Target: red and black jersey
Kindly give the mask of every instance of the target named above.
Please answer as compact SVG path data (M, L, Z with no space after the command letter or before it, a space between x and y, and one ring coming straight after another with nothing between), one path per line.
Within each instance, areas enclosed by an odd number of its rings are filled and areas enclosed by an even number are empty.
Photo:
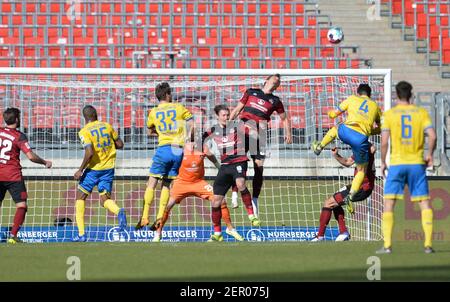
M245 128L243 123L234 121L229 123L228 123L226 127L223 127L218 124L213 126L207 131L203 135L202 141L205 142L210 138L216 143L221 156L221 164L229 164L243 162L248 161L245 149Z
M275 111L279 114L286 112L280 98L272 94L266 94L260 89L253 89L251 88L246 91L240 101L244 106L244 107L240 115L240 118L245 121L249 120L253 120L258 122L263 120L270 121L271 114Z
M20 181L23 179L21 170L22 170L20 163L20 150L25 153L27 153L31 151L26 135L18 130L9 128L0 128L0 181Z
M373 153L369 152L369 161L366 169L365 177L361 186L361 189L365 191L373 190L376 177L375 158ZM355 167L354 175L356 175L358 171Z

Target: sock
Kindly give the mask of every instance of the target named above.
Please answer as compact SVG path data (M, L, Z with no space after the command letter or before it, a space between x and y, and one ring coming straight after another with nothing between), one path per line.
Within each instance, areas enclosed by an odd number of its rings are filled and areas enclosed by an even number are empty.
M256 216L258 216L258 198L254 197L252 199L252 205L255 217Z
M76 209L76 221L78 229L78 232L79 236L83 236L85 234L84 221L85 205L85 201L83 200L76 200L76 205L75 203Z
M422 226L425 236L424 246L426 247L430 247L432 246L432 242L433 222L433 213L432 209L426 209L421 211L421 214Z
M161 222L158 229L158 232L161 232L162 228L163 228L169 217L170 211L166 210L165 210L162 217Z
M352 198L354 196L352 195L359 191L360 188L364 180L365 174L364 170L362 171L358 171L356 175L354 176L350 190L350 194Z
M20 208L16 208L16 210L15 214L12 228L11 233L12 236L17 237L17 234L25 219L27 208L25 207L18 207Z
M323 237L325 233L326 228L329 222L331 217L331 213L332 209L331 208L323 207L321 212L319 222L320 220L320 225L317 237Z
M159 207L157 217L157 219L161 219L163 216L164 212L169 200L170 196L170 189L166 187L163 187L161 191Z
M260 167L256 166L255 167L254 171L255 173L252 183L253 187L252 186L253 193L252 197L257 198L259 197L262 187L263 183L263 173L264 167Z
M333 210L334 216L339 226L339 233L341 234L347 232L347 228L345 222L345 216L343 208L340 206L333 208Z
M390 248L392 244L392 234L394 223L394 217L393 212L384 212L382 216L382 228L384 240L384 247L386 248Z
M154 198L155 190L147 187L144 196L144 207L142 215L142 218L148 219L149 215L149 210Z
M226 203L223 203L221 206L222 218L224 221L228 229L233 229L233 224L232 226L231 220L230 213Z
M247 211L248 215L254 215L254 214L251 195L247 187L241 193L242 200L244 204Z
M214 230L215 233L221 233L221 221L222 215L221 208L219 207L215 208L212 208L212 209L211 213Z
M109 199L104 202L104 208L108 209L110 212L115 214L117 216L120 210L120 209L117 205L114 200L110 199Z
M337 129L335 126L328 131L322 140L320 144L320 146L322 149L333 141L337 136Z

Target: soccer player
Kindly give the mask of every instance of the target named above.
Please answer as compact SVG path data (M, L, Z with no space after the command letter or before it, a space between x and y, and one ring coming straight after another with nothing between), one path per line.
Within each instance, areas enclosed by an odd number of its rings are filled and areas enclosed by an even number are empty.
M339 226L339 234L335 241L345 241L351 239L345 223L345 217L343 208L345 197L349 194L351 185L346 185L333 195L326 200L322 209L319 220L320 224L319 230L317 236L311 241L316 242L325 240L324 236L326 228L331 218L331 212L333 212ZM375 171L375 164L374 166L376 148L372 145L370 146L369 161L367 167L367 171L361 187L355 196L354 202L366 200L371 194L373 190L376 178ZM346 167L351 167L355 162L354 157L345 158L340 155L337 148L333 148L332 152L336 160L342 165ZM349 212L353 213L354 211L350 204L346 206ZM355 175L358 171L355 167Z
M254 173L254 177L252 182L253 188L252 197L252 201L256 217L258 214L258 200L263 184L263 167L266 154L266 134L268 123L273 112L277 112L284 124L284 129L285 141L288 145L292 143L292 131L289 118L279 97L272 94L280 85L280 74L275 74L266 78L262 89L252 88L246 91L236 107L232 111L230 117L231 120L235 119L238 115L245 124L247 128L246 147L246 152L250 149L250 154L253 161Z
M79 135L84 151L84 158L79 168L74 175L74 179L79 181L76 205L76 221L78 229L78 235L71 240L77 242L86 242L87 238L85 234L84 218L85 206L85 200L91 194L94 187L97 186L104 208L117 215L120 229L123 231L127 225L126 214L124 208L119 208L115 201L111 197L114 174L116 155L116 149L122 149L124 145L118 134L109 123L98 121L97 112L93 106L88 105L83 108L83 116L85 120L85 126L80 130Z
M154 155L146 190L144 196L144 207L140 221L136 224L136 229L141 229L149 224L149 209L154 199L155 191L158 180L162 180L162 188L160 198L159 210L155 221L151 227L152 230L156 230L169 200L170 185L171 181L177 177L179 168L183 157L183 147L186 140L191 137L193 130L193 116L181 103L172 103L172 94L170 85L166 82L156 85L155 92L156 97L159 101L159 105L151 110L148 116L147 125L149 135L157 134L159 143Z
M433 253L432 244L433 214L430 202L426 172L426 166L433 168L433 154L436 144L436 134L429 115L426 110L411 103L413 86L409 83L401 80L396 86L398 100L395 106L384 114L382 125L381 162L381 171L384 176L387 169L386 158L390 140L390 165L384 189L384 209L382 219L382 228L384 240L384 246L376 253L392 253L392 235L394 220L393 212L396 200L403 200L404 184L408 184L412 202L418 202L421 210L422 225L425 236L424 247L426 253ZM424 150L425 132L428 136L428 151L424 159Z
M327 114L331 118L335 118L347 111L347 119L337 127L330 129L320 143L313 142L312 148L315 154L319 155L325 146L333 141L337 137L346 144L351 146L356 166L358 171L354 177L350 190L345 202L350 204L356 197L356 195L364 180L366 167L369 160L369 143L368 139L370 135L379 133L379 128L381 117L381 111L376 102L370 99L371 93L371 87L367 84L359 84L357 91L357 95L352 95L338 105L337 110L332 110Z
M213 139L215 142L221 155L221 165L213 185L213 189L214 197L212 203L212 218L214 226L214 233L209 240L216 241L222 241L223 237L221 233L221 220L222 214L221 209L221 205L227 192L231 186L236 185L241 194L242 199L248 214L249 219L253 226L260 226L260 220L254 214L252 203L251 195L246 185L247 157L245 147L245 125L241 122L234 121L229 122L230 111L226 105L217 105L214 109L218 122L218 124L212 127L204 133L202 141L205 143L208 139Z
M187 143L184 149L184 155L177 179L173 183L170 193L170 198L163 215L161 223L157 231L153 241L160 241L163 227L168 219L171 210L175 204L179 204L183 199L190 196L194 196L211 201L213 200L213 187L204 180L204 175L205 171L204 166L204 158L206 157L220 170L220 164L215 157L205 146L202 152L201 149L201 144ZM226 233L233 237L239 241L243 241L245 239L236 231L231 222L230 214L225 201L221 204L222 217L227 225Z
M3 117L6 127L0 127L0 208L7 190L16 204L16 210L10 234L7 242L13 244L22 242L16 235L24 222L27 210L27 192L24 180L22 175L20 161L20 150L24 153L31 162L44 165L47 169L52 167L52 162L43 159L33 152L28 143L28 140L25 134L18 130L20 127L20 110L16 108L7 108L3 113Z

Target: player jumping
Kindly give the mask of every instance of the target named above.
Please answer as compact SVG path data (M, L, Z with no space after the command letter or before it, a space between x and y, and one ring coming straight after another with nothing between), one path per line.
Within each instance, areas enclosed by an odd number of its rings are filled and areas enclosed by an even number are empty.
M10 234L7 242L13 244L22 242L17 235L19 230L24 222L27 210L27 192L24 180L22 174L20 162L20 150L24 153L31 162L44 165L47 169L52 167L52 162L43 159L33 152L28 143L28 140L25 134L18 130L20 127L20 110L16 108L7 108L3 113L3 117L6 127L0 127L0 208L7 190L16 204L16 210Z
M119 208L111 196L114 175L116 155L116 149L122 149L124 145L118 134L109 123L98 121L96 109L92 105L88 105L83 108L83 115L86 123L79 133L79 136L84 149L84 157L81 165L74 175L75 180L79 180L78 190L76 204L76 221L78 228L78 235L72 239L75 242L83 242L87 241L84 224L85 200L91 193L94 187L97 186L103 206L118 217L119 227L122 231L126 228L127 222L124 208Z
M170 193L170 198L163 215L161 223L154 237L153 241L160 241L161 239L162 229L169 217L170 212L174 205L180 203L185 197L194 196L211 201L213 200L213 187L204 180L204 175L205 171L204 166L204 158L207 157L216 167L220 169L220 165L215 156L210 153L206 147L201 152L201 144L187 143L184 149L184 155L177 179L173 183ZM225 201L224 200L221 206L222 216L227 226L226 233L239 241L243 241L244 239L235 229L231 222L230 214Z
M245 183L246 179L247 163L248 160L245 149L245 126L240 122L228 122L230 114L228 107L224 105L217 105L214 109L218 122L218 124L209 129L203 136L203 142L210 138L214 140L221 155L221 165L213 186L214 198L212 204L212 215L214 227L214 233L210 239L214 241L222 241L223 239L221 232L221 219L222 215L220 207L228 190L235 184L239 190L250 220L253 226L260 226L260 220L254 214L252 203L251 195Z
M350 192L346 198L345 202L350 203L356 199L356 195L364 180L366 167L369 160L369 143L368 139L370 135L379 133L380 127L381 111L376 102L370 99L371 93L371 87L367 84L359 84L357 91L357 95L353 95L349 97L344 101L338 105L337 110L333 110L327 113L330 118L335 118L346 111L348 116L344 123L330 129L320 143L313 142L312 148L315 154L319 155L325 146L333 141L337 137L346 144L351 146L358 172L355 175L351 185ZM378 126L374 129L374 123Z
M186 138L190 137L193 130L193 119L192 115L182 104L176 103L172 103L172 94L170 86L166 81L157 85L155 89L155 94L160 103L157 107L152 109L148 116L147 125L149 135L157 134L159 143L154 155L146 190L144 197L144 206L141 219L137 224L135 228L140 229L149 224L149 209L154 199L155 191L158 180L162 180L162 188L160 198L159 210L155 221L151 227L152 230L156 230L169 200L170 182L177 177L179 168L183 157L183 148Z
M319 220L320 224L319 230L317 236L311 241L316 242L325 240L325 231L331 217L331 212L333 212L339 226L339 235L337 236L335 241L345 241L351 239L345 223L345 217L343 207L345 198L349 195L351 185L347 185L342 188L332 196L326 200L322 209ZM354 197L354 202L362 201L368 198L371 194L373 190L376 178L375 171L375 164L374 166L376 148L372 145L370 146L369 161L367 167L367 171L361 187ZM352 166L355 162L354 157L345 158L340 155L337 148L333 148L332 152L336 160L342 165L346 167ZM347 210L352 213L355 212L350 204L347 205ZM358 171L355 167L355 175Z
M250 150L250 154L253 161L254 173L254 177L252 183L252 199L255 215L258 216L258 200L263 184L263 170L264 160L266 156L266 132L268 128L268 123L273 112L277 112L284 124L284 129L285 141L288 145L292 143L292 131L289 118L279 97L272 94L280 85L280 74L275 74L266 78L262 89L254 88L248 89L230 115L231 120L235 119L238 115L245 124L247 128L246 147L246 152Z

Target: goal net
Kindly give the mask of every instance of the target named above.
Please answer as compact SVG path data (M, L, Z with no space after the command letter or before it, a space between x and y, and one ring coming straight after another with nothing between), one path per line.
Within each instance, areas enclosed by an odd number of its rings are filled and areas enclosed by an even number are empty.
M128 228L123 232L119 231L117 218L102 206L96 188L86 201L85 220L88 241L151 241L155 233L147 228L136 231L134 227L141 216L144 194L152 158L157 144L157 139L146 134L146 120L149 110L158 104L154 94L155 85L164 81L169 82L173 90L173 100L184 104L193 113L196 129L204 129L215 123L214 106L223 103L233 109L247 88L261 88L267 75L281 73L281 85L275 93L281 98L292 124L293 144L284 144L283 125L276 113L272 115L267 137L268 147L264 173L264 184L259 200L259 216L262 223L261 227L251 227L242 201L237 209L231 209L231 191L226 198L235 227L248 241L299 241L312 239L318 231L320 211L325 200L339 189L352 181L354 168L343 168L331 155L330 147L337 146L343 156L351 156L351 150L337 139L317 157L310 149L313 140L321 140L325 133L338 122L328 119L327 112L356 91L360 83L369 83L373 91L371 97L382 106L390 106L390 70L199 70L175 69L169 70L119 69L115 70L97 69L0 69L0 110L15 106L21 110L21 129L28 137L31 146L38 155L53 162L53 169L47 169L31 162L23 155L21 162L28 191L28 214L18 237L29 242L52 242L70 241L77 233L75 221L75 205L78 183L72 177L80 165L84 154L77 133L83 127L82 108L89 103L97 109L99 120L111 123L125 143L124 149L117 151L113 198L127 212ZM211 211L210 203L197 198L189 197L174 208L163 232L163 241L206 241L212 232ZM382 178L378 177L370 199L355 204L355 215L346 214L346 222L353 240L381 240ZM15 206L8 193L0 210L0 239L5 242L15 214ZM326 239L333 240L338 234L337 223L332 218L326 233ZM158 184L155 199L150 210L150 220L154 221L158 209L160 188ZM206 160L206 178L212 183L218 170ZM253 167L250 160L247 185L252 192ZM379 149L379 137L373 136L369 139ZM379 152L376 153L376 166L379 167ZM224 240L233 239L224 233Z

